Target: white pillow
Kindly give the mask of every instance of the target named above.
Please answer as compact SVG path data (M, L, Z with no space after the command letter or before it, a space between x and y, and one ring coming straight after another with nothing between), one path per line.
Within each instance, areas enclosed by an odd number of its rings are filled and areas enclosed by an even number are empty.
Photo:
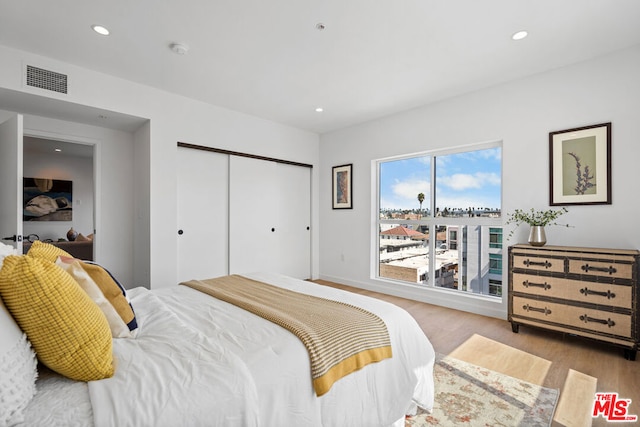
M113 338L132 338L133 336L131 332L109 300L105 296L99 287L87 272L82 267L79 260L72 258L58 256L55 264L59 266L64 270L71 275L92 300L96 303L107 319L111 333Z
M10 426L23 421L23 411L33 397L36 391L35 383L37 376L37 359L26 336L18 326L0 298L0 426ZM1 264L5 256L0 259Z

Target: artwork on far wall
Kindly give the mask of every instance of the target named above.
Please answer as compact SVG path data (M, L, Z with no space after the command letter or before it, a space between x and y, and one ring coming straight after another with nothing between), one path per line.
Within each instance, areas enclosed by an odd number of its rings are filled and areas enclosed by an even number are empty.
M23 217L23 221L72 221L72 181L43 178L25 178L23 180L23 204L24 202Z
M352 194L353 190L352 179L352 164L345 164L347 165L336 166L332 168L332 205L333 209L352 209Z
M595 125L553 132L549 132L550 176L550 205L574 205L611 204L611 123L604 123Z

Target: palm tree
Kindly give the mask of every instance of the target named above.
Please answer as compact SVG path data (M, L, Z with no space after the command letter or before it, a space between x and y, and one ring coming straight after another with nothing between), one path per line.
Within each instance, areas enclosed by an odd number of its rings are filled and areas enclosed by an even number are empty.
M420 205L419 212L421 218L422 209L422 205L424 201L425 197L424 192L423 194L422 192L418 194L417 198L419 202Z

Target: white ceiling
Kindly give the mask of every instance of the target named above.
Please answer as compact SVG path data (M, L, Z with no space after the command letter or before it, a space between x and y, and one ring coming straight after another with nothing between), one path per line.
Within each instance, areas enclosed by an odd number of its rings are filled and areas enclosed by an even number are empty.
M640 0L129 0L92 1L82 0L0 0L0 44L39 54L232 109L315 132L323 133L475 90L599 56L640 43ZM185 43L191 48L185 56L175 55L168 46L173 42ZM96 35L89 26L100 23L112 30L109 37ZM524 28L530 36L516 43L510 35ZM325 25L323 32L316 29L318 22ZM314 111L319 105L325 109L321 114Z
M23 150L25 154L41 154L49 156L57 155L62 156L69 156L87 158L93 158L93 146L91 145L51 140L26 136L23 139ZM57 149L61 151L56 151Z

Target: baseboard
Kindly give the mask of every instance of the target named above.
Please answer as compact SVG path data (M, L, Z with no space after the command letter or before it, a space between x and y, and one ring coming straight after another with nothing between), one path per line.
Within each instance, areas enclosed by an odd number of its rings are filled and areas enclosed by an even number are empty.
M377 280L365 281L355 281L350 279L321 274L319 279L394 296L418 301L440 306L472 313L505 320L507 319L507 305L506 296L503 296L502 301L491 298L480 296L463 294L457 291L445 289L437 289L426 287L421 287L391 283Z

